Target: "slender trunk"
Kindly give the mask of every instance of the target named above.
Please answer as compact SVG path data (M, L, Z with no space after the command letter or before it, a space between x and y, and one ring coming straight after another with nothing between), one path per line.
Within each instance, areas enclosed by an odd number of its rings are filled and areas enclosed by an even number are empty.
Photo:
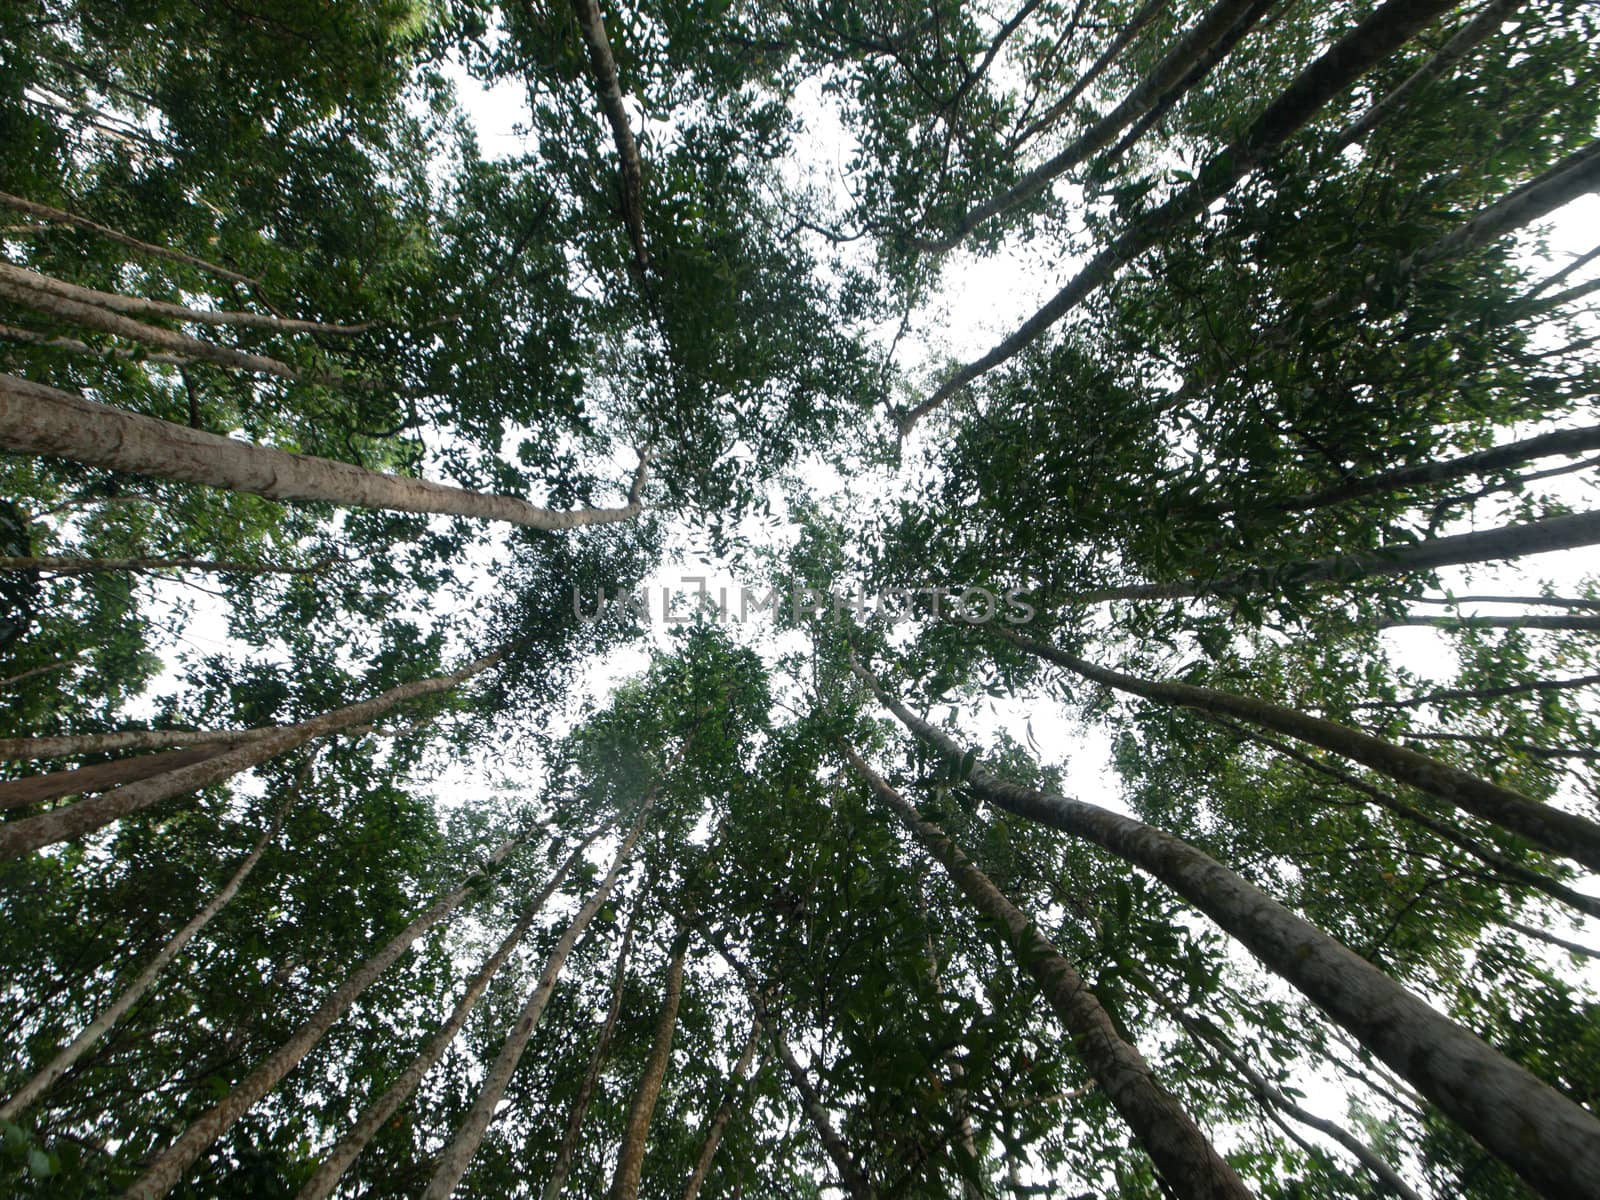
M186 306L105 292L76 285L20 267L0 263L0 279L10 287L132 315L167 318L198 324L259 328L288 333L310 333L330 335L348 335L362 332L372 327L365 324L352 326L300 320L253 312L202 310Z
M45 334L7 324L0 324L0 339L64 351L75 354L115 360L134 360L153 364L183 366L197 361L191 356L172 353L150 352L134 348L117 346L97 346L79 339L63 335Z
M553 530L632 519L642 510L641 493L648 461L642 456L626 506L614 509L587 508L563 513L541 508L515 497L489 494L369 470L346 463L264 447L110 407L16 377L0 374L0 448L66 458L88 465L164 479L200 484L287 501L316 501L351 507L464 516Z
M37 218L70 225L99 235L119 244L143 253L206 271L228 281L257 288L262 286L258 280L225 267L169 248L140 241L107 226L64 210L32 201L9 193L0 192L0 203Z
M0 298L23 305L39 313L89 329L149 345L165 353L226 368L272 375L298 382L338 386L349 381L337 376L304 371L281 360L204 341L183 333L145 323L96 305L19 284L10 272L16 270L0 264Z
M1443 689L1393 701L1369 701L1353 705L1353 709L1389 709L1414 708L1446 701L1469 699L1489 699L1541 692L1582 688L1600 684L1600 673L1576 677L1533 681L1527 683L1494 687Z
M1600 951L1560 937L1545 930L1515 921L1505 921L1506 927L1545 943L1559 948L1575 955L1593 960L1600 960Z
M1326 153L1331 157L1364 138L1373 129L1406 104L1419 91L1496 32L1508 16L1523 4L1524 0L1490 0L1474 19L1469 21L1421 66L1359 118L1352 122L1333 139Z
M728 1079L725 1093L709 1125L693 1170L683 1193L682 1200L697 1200L707 1178L722 1137L733 1117L740 1090L751 1069L761 1040L762 1026L759 1017L753 1021L745 1046Z
M520 844L520 838L504 842L488 856L486 863L459 886L440 897L357 968L346 979L285 1042L210 1109L192 1121L177 1140L159 1155L124 1195L123 1200L159 1200L179 1184L195 1161L262 1098L275 1089L349 1010L360 996L427 931L454 912L476 889L481 879Z
M572 1104L564 1134L543 1193L543 1200L558 1200L568 1178L579 1141L582 1125L600 1078L619 1016L625 986L627 966L641 902L636 899L620 945L614 971L610 1002L583 1080Z
M128 571L143 572L185 569L212 573L316 575L327 570L336 559L325 559L315 563L302 565L219 561L192 557L156 556L113 558L92 558L68 556L34 556L28 557L0 556L0 572L17 571L43 572L58 576Z
M0 782L0 810L8 810L84 793L100 792L157 776L169 771L208 760L223 752L227 746L177 750L122 758L114 761Z
M1488 603L1518 605L1529 607L1548 607L1600 611L1600 600L1586 598L1554 596L1524 596L1468 594L1457 596L1431 597L1427 596L1410 598L1410 603L1451 606L1468 603Z
M611 1200L637 1200L649 1128L670 1062L672 1044L681 1000L689 932L682 928L672 943L669 966L651 1048L637 1089L630 1106L610 1192Z
M784 1067L792 1085L801 1098L802 1107L840 1176L842 1187L855 1200L876 1200L876 1191L834 1126L820 1097L805 1068L799 1063L775 1022L759 985L747 966L734 955L721 935L702 922L696 926L740 978L751 1001L756 1020L764 1030L770 1047Z
M1423 828L1481 861L1506 880L1534 888L1591 916L1600 917L1600 898L1581 893L1547 875L1508 858L1447 822L1436 819L1348 772L1324 763L1280 740L1212 714L1206 714L1215 722L1240 736L1266 746L1312 771L1337 780L1400 818Z
M974 766L967 778L975 792L998 807L1086 839L1163 881L1247 947L1263 964L1289 982L1549 1200L1600 1199L1600 1120L1436 1011L1378 969L1194 847L1148 825L1097 806L1020 787ZM857 666L861 678L914 734L954 759L964 759L963 748L941 730L914 716Z
M134 750L156 750L186 747L229 745L267 736L284 728L280 725L238 730L128 730L104 733L0 739L0 759L19 761L76 758L86 755Z
M1367 578L1434 570L1443 567L1522 557L1600 543L1600 511L1569 514L1362 552L1325 557L1298 564L1222 577L1202 584L1138 584L1071 594L1070 601L1083 604L1122 600L1195 598L1230 595L1291 584L1330 582L1350 584Z
M993 884L942 828L927 820L846 744L840 746L850 764L944 870L977 912L1001 927L1018 966L1035 980L1046 1000L1062 1022L1080 1059L1133 1132L1172 1194L1190 1200L1246 1200L1253 1194L1220 1156L1177 1099L1161 1085L1139 1051L1120 1036L1110 1016L1070 962L1042 934L1035 923Z
M1550 851L1570 857L1593 870L1600 870L1600 825L1578 815L1567 813L1420 753L1326 719L1314 717L1283 706L1214 689L1170 681L1149 681L1091 664L1059 649L1006 631L1004 638L1038 657L1072 671L1089 680L1161 703L1234 717L1336 753L1509 830Z
M524 938L535 919L603 830L602 825L578 844L523 913L516 925L470 980L453 1010L419 1053L388 1088L364 1109L348 1133L336 1144L296 1196L296 1200L326 1200L380 1128L400 1110L424 1078L446 1052L499 971Z
M375 698L347 706L294 725L285 726L200 761L145 780L120 786L94 797L35 816L0 825L0 860L85 834L161 802L215 784L321 736L363 723L406 701L450 690L500 661L507 651L503 648L452 673L397 686Z
M641 834L656 794L654 787L642 801L635 821L620 845L607 875L570 923L552 951L540 977L488 1071L473 1104L440 1155L433 1175L423 1193L422 1200L449 1200L477 1152L499 1104L547 1004L571 950L613 890Z
M1316 492L1275 503L1273 507L1295 512L1314 510L1362 497L1417 486L1456 480L1522 464L1539 458L1560 455L1577 455L1600 448L1600 424L1555 431L1451 458L1434 460L1344 481Z
M1377 623L1379 629L1422 627L1459 630L1468 629L1526 629L1556 631L1600 631L1600 615L1560 615L1538 614L1512 615L1442 615L1411 613L1400 617L1380 619Z
M234 897L280 829L284 814L281 810L222 888L163 946L132 982L63 1049L0 1107L0 1120L14 1121L28 1109L145 995L163 970L184 948Z
M901 415L901 435L908 434L920 418L944 404L969 383L1023 351L1114 276L1119 268L1158 243L1223 195L1308 122L1325 104L1348 88L1440 14L1453 7L1452 0L1387 0L1303 71L1251 124L1241 137L1202 166L1194 182L1137 221L1093 259L1038 312L992 350L948 375L929 397Z
M634 266L642 282L651 265L644 229L642 198L642 163L623 100L616 63L612 53L597 0L572 0L574 14L587 49L595 85L618 152L620 163L622 214L633 254Z
M1170 93L1186 84L1195 64L1253 13L1257 20L1269 6L1254 0L1216 0L1191 31L1177 41L1161 60L1112 111L1099 119L1057 154L1025 175L1018 183L1004 193L967 211L945 237L922 245L923 249L941 253L953 249L971 230L1044 190L1051 182L1112 143L1120 133Z

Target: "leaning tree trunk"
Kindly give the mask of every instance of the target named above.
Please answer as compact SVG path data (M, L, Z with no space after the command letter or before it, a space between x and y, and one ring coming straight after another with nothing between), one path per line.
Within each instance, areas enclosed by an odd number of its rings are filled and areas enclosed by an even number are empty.
M210 922L235 896L281 827L284 814L281 810L222 888L164 945L131 983L43 1068L0 1106L0 1120L15 1121L58 1080L145 995L163 970Z
M0 782L0 810L8 810L64 797L104 791L147 779L216 757L228 748L225 744L208 748L180 749L145 755L126 757L107 762Z
M177 1140L159 1155L124 1195L123 1200L159 1200L179 1184L193 1163L307 1056L359 997L428 930L441 922L477 891L480 881L522 842L519 837L502 843L488 857L485 863L459 886L439 898L360 965L323 1002L282 1045L210 1109L192 1121Z
M642 193L642 163L623 100L617 67L605 29L604 20L597 0L572 0L574 14L587 49L595 85L619 155L623 219L633 253L634 268L642 284L651 264L644 228Z
M1368 962L1208 856L1174 836L1098 806L1020 787L973 766L967 778L974 791L996 806L1088 840L1158 878L1232 934L1273 971L1288 981L1542 1194L1554 1200L1600 1199L1600 1120L1438 1012ZM943 731L913 715L857 664L858 674L907 728L950 758L969 763L962 747Z
M708 1176L722 1138L733 1117L740 1090L753 1064L762 1036L761 1020L757 1017L753 1022L745 1046L728 1079L725 1094L710 1122L693 1170L683 1193L682 1200L696 1200Z
M629 1110L610 1193L611 1200L637 1200L649 1128L670 1062L671 1050L682 993L689 931L682 928L675 938L670 951L670 960L651 1048Z
M1004 630L1006 639L1040 658L1071 670L1086 679L1158 702L1239 718L1341 755L1515 833L1549 851L1570 857L1593 870L1600 870L1600 824L1537 801L1428 756L1343 725L1276 704L1215 689L1170 681L1149 681L1092 664L1057 648Z
M440 1155L435 1171L423 1193L423 1200L449 1200L477 1152L531 1036L538 1025L564 965L574 945L611 894L641 834L656 794L654 787L643 800L634 822L620 845L608 873L565 930L550 955L539 980L507 1036L471 1107Z
M86 465L259 495L275 500L325 502L348 507L464 516L550 530L559 530L631 519L643 509L640 497L648 459L642 456L626 506L613 509L589 508L563 512L541 508L516 497L488 494L366 469L347 463L264 447L147 416L116 409L31 381L0 373L0 449L66 458Z
M579 843L527 908L517 923L469 982L454 1009L417 1056L379 1097L367 1105L347 1134L334 1147L296 1196L296 1200L326 1200L378 1131L408 1101L425 1076L445 1054L497 973L522 941L536 917L602 831L603 825Z
M579 1141L583 1122L595 1091L608 1054L620 1012L630 951L641 904L636 899L622 938L614 970L610 1002L583 1080L573 1101L561 1142L543 1193L543 1200L558 1200L568 1178Z
M452 673L398 686L372 699L344 707L298 724L285 726L193 764L124 786L49 812L0 825L0 860L91 832L165 800L210 786L324 735L363 723L409 700L449 690L499 662L509 650L502 648Z
M847 744L840 746L850 764L944 870L977 912L1006 930L1006 942L1017 964L1032 977L1066 1028L1080 1059L1139 1141L1172 1194L1190 1200L1248 1200L1253 1195L1207 1139L1177 1099L1161 1085L1137 1048L1122 1038L1110 1016L1070 962L1043 935L1036 924L993 884L942 828L925 819Z

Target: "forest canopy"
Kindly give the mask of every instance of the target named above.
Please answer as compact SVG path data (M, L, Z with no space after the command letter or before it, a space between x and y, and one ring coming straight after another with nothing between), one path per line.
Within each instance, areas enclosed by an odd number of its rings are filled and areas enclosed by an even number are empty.
M1600 1199L1600 506L1600 10L1588 0L1331 0L877 0L13 0L0 9L0 1184L16 1197L1021 1200Z

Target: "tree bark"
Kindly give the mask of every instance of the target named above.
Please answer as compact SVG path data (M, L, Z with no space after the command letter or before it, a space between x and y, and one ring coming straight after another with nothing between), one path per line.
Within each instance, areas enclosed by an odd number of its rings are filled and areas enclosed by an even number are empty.
M1168 94L1188 83L1191 70L1212 48L1251 16L1251 23L1265 13L1266 7L1257 0L1218 0L1112 111L1099 119L1061 151L1023 176L1019 182L1002 194L967 211L942 239L918 244L921 249L942 253L954 248L973 229L1042 191L1054 180L1106 147L1126 128L1150 110Z
M348 1133L337 1143L296 1196L296 1200L326 1200L381 1127L401 1109L424 1078L441 1059L508 958L521 943L532 923L604 828L603 824L577 845L526 909L511 931L468 982L454 1009L418 1054L389 1087L363 1110Z
M284 814L281 810L225 884L207 902L157 953L131 983L66 1046L0 1107L0 1120L15 1121L81 1059L83 1055L145 995L163 970L209 923L234 897L280 829Z
M1539 1192L1552 1200L1600 1199L1600 1120L1436 1011L1372 965L1194 847L1148 825L1094 805L1036 791L999 779L975 765L967 778L975 792L998 807L1090 841L1161 880L1246 946L1263 964L1294 986ZM858 675L909 730L950 758L962 761L964 749L944 732L910 713L858 665Z
M1194 182L1138 220L1098 254L1039 311L988 353L952 372L924 401L904 412L899 423L904 437L922 417L938 408L974 380L1020 353L1114 276L1116 270L1156 244L1223 195L1308 122L1329 101L1347 89L1439 15L1453 7L1451 0L1387 0L1312 63L1263 111L1240 138L1202 166Z
M1413 627L1426 627L1458 630L1467 629L1527 629L1553 631L1600 631L1600 615L1561 615L1539 614L1509 615L1445 615L1410 613L1399 617L1383 618L1376 623L1379 629Z
M503 842L488 856L486 863L456 888L440 897L355 970L280 1047L210 1109L190 1123L176 1142L160 1153L124 1195L123 1200L159 1200L176 1187L196 1160L310 1053L337 1021L347 1013L361 995L428 930L450 915L472 894L478 881L521 843L519 838Z
M422 1200L448 1200L465 1174L495 1116L496 1109L537 1026L571 950L613 890L641 834L656 794L654 787L647 794L604 879L572 921L552 951L537 984L529 996L488 1071L473 1104L440 1155L434 1173L422 1195Z
M172 353L149 352L134 348L117 346L110 347L96 346L83 340L62 335L49 335L7 324L0 324L0 339L65 351L75 354L107 359L134 360L153 364L181 366L197 361L191 356Z
M262 287L260 281L231 269L173 249L140 241L112 228L73 213L5 192L0 192L0 202L16 210L41 219L62 223L96 234L141 253L165 259L208 272L228 281L256 288Z
M450 690L499 662L508 650L500 649L449 674L397 686L372 699L346 706L298 724L285 726L197 762L151 778L117 787L100 795L35 816L0 825L0 860L85 834L168 799L207 787L324 735L367 721L406 701Z
M761 1040L762 1026L759 1017L753 1021L746 1044L729 1077L724 1096L710 1122L699 1154L681 1200L697 1200L707 1178L722 1138L733 1117L740 1089L751 1069Z
M650 1052L629 1109L610 1194L611 1200L637 1200L649 1128L670 1062L672 1044L681 1000L689 931L682 928L672 943L668 970Z
M1003 631L1005 639L1044 660L1062 666L1093 682L1166 704L1235 717L1341 755L1493 823L1555 853L1567 856L1594 870L1600 870L1600 825L1575 814L1570 814L1428 756L1343 725L1254 698L1178 682L1146 680L1091 664L1058 648Z
M1246 1200L1253 1195L1206 1138L1177 1099L1163 1087L1137 1049L1122 1038L1110 1016L1070 962L1043 936L1036 924L993 884L942 828L924 818L847 744L840 744L847 761L945 871L976 911L1006 930L1006 942L1017 964L1032 977L1064 1026L1080 1059L1139 1141L1172 1194L1188 1200Z
M351 326L293 319L253 312L202 310L181 305L105 292L76 285L21 267L0 263L0 280L11 287L131 315L167 318L198 324L259 328L286 333L312 333L328 335L349 335L359 333L371 328L368 324Z
M71 758L100 753L113 753L131 750L157 750L185 747L229 745L267 736L284 728L280 725L238 730L128 730L103 733L0 739L0 760L25 761Z
M215 757L226 749L226 745L219 747L175 750L123 758L113 761L0 782L0 810L8 810L69 796L101 791L143 780Z
M610 1002L583 1080L572 1104L564 1134L543 1193L543 1200L558 1200L568 1178L579 1141L582 1125L600 1078L619 1016L626 980L626 971L636 924L641 904L636 899L619 949L614 971Z
M16 377L0 374L0 448L66 458L87 465L259 495L275 500L327 502L342 506L465 516L549 530L560 530L631 519L643 509L640 495L649 458L642 456L626 506L613 509L587 508L563 513L541 508L515 497L487 494L365 469L346 463L256 445L110 407Z

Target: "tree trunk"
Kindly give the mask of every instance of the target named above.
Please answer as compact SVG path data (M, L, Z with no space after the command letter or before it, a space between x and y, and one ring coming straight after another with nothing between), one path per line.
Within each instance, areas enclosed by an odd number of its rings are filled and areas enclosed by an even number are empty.
M612 53L597 0L572 0L574 13L587 49L596 88L619 155L620 162L622 214L633 253L634 266L641 282L651 265L644 229L642 199L642 163L623 100L616 63ZM525 7L531 10L531 2L524 0Z
M973 790L996 806L1088 840L1159 879L1233 935L1265 965L1290 983L1542 1194L1553 1200L1600 1200L1600 1120L1435 1010L1363 959L1194 847L1143 823L1099 807L1015 785L974 767L968 777ZM943 731L914 716L857 665L857 673L909 730L955 760L964 759L963 749Z
M39 313L89 329L149 345L166 353L231 369L273 375L296 382L338 386L349 381L337 376L304 371L281 360L204 341L180 332L148 324L93 304L25 286L11 273L18 270L0 263L0 298L25 306Z
M1300 564L1224 577L1202 584L1139 584L1072 594L1068 599L1082 604L1119 600L1195 598L1236 594L1281 583L1329 582L1350 583L1367 578L1433 570L1442 567L1521 557L1600 543L1600 511L1544 518L1536 521L1447 536L1372 551L1325 557Z
M507 651L502 648L452 673L397 686L375 698L347 706L294 725L285 726L194 763L139 782L126 784L94 797L35 816L0 825L0 860L85 834L168 799L210 786L324 735L365 722L406 701L450 690L500 661Z
M329 335L348 335L362 332L372 327L366 324L351 326L293 319L253 312L202 310L186 306L90 289L9 264L0 264L0 280L13 292L20 290L131 315L166 318L199 324L258 328L287 333L311 333Z
M142 415L122 411L16 377L0 374L0 448L66 458L91 466L254 494L276 500L325 502L351 507L464 516L550 530L558 530L631 519L639 513L647 459L642 457L626 506L614 509L589 508L559 513L514 497L489 494L368 470L346 463L259 446Z
M132 982L63 1049L0 1107L0 1120L15 1121L58 1080L147 993L161 972L184 948L234 897L280 829L284 813L280 812L220 890L163 946Z
M697 1200L707 1178L722 1137L732 1119L740 1090L752 1066L762 1036L762 1026L758 1017L752 1023L751 1030L745 1046L728 1079L725 1094L709 1124L705 1138L681 1200Z
M901 415L901 435L908 434L921 417L941 406L969 383L1023 351L1114 276L1118 269L1158 243L1223 195L1293 135L1323 107L1404 44L1437 16L1453 7L1451 0L1387 0L1309 66L1262 112L1239 139L1202 165L1194 182L1139 219L1079 271L1049 302L992 350L948 375L928 398Z
M978 226L1044 190L1053 181L1110 144L1121 132L1175 90L1180 96L1195 64L1253 13L1252 24L1267 8L1256 0L1218 0L1111 112L1100 118L1062 150L1031 171L1006 192L967 211L943 238L919 246L931 252L947 252Z
M670 951L670 962L650 1052L629 1110L610 1193L611 1200L637 1200L650 1123L670 1064L671 1050L682 993L686 954L689 941L689 930L681 929L675 938Z
M196 361L192 356L172 353L150 352L135 348L118 346L97 346L79 339L63 335L45 334L7 324L0 324L0 339L65 351L75 354L114 360L131 360L162 365L184 366Z
M389 1087L364 1109L348 1133L336 1144L296 1196L296 1200L326 1200L381 1127L397 1113L452 1044L480 999L551 897L581 860L584 853L604 829L602 825L578 844L523 913L515 926L469 981L454 1009L418 1054Z
M154 750L235 744L267 736L284 728L280 725L239 730L128 730L103 733L0 739L0 759L19 761L76 758L87 755L135 750Z
M486 1075L475 1100L438 1159L435 1171L422 1195L422 1200L448 1200L465 1174L495 1114L496 1109L553 992L560 973L571 950L613 890L641 834L657 793L653 787L641 803L636 817L601 884L580 909L552 951L536 986L529 996Z
M37 218L71 225L77 228L97 234L119 244L143 253L206 271L231 282L257 288L262 286L258 280L225 267L170 248L143 242L102 224L64 210L32 201L6 192L0 192L0 203Z
M1077 1055L1139 1141L1171 1193L1186 1200L1248 1200L1252 1195L1233 1169L1220 1156L1177 1099L1161 1085L1139 1051L1120 1036L1112 1019L1070 962L1042 934L1035 923L1003 894L942 829L925 818L846 744L840 746L850 764L944 870L977 912L1007 931L1005 941L1018 966L1035 980L1046 1000L1065 1026Z
M123 758L113 761L0 782L0 810L7 810L70 796L102 791L151 778L172 770L208 760L226 751L226 745L217 747L175 750Z
M579 1141L582 1125L605 1063L619 1016L626 980L627 965L641 903L636 899L619 948L614 971L610 1002L583 1080L572 1104L564 1134L543 1193L543 1200L558 1200L569 1174Z
M1458 630L1469 629L1525 629L1559 631L1600 631L1600 615L1544 614L1502 615L1442 615L1411 613L1400 617L1379 619L1377 626L1381 629L1412 627L1423 627Z
M488 856L486 863L456 888L440 897L351 973L294 1034L210 1109L192 1121L177 1140L159 1155L124 1195L123 1200L159 1200L176 1187L196 1160L309 1054L338 1020L345 1015L361 995L428 930L450 915L473 893L479 881L519 845L521 838L505 841Z
M1571 858L1594 870L1600 870L1600 825L1525 796L1420 753L1326 719L1314 717L1283 706L1214 689L1175 682L1145 680L1091 664L1057 648L1006 632L1005 638L1038 657L1071 670L1089 680L1158 702L1231 716L1279 732L1346 757L1528 839L1543 848Z

